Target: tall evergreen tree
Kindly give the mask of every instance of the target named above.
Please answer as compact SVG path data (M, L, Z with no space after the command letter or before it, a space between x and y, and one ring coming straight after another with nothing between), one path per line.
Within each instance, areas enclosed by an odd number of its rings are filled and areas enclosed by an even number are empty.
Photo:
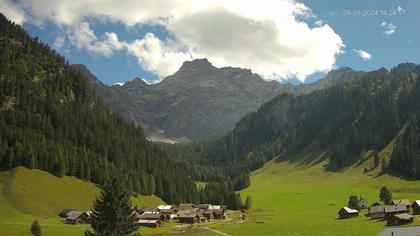
M349 197L348 206L349 208L354 209L359 209L359 199L357 195L352 195Z
M383 186L380 191L380 196L379 196L381 201L385 203L384 204L388 205L389 204L392 202L392 194L390 190L385 186Z
M92 214L92 221L91 225L95 233L92 233L86 230L85 236L118 236L135 235L138 228L135 223L135 211L132 207L130 199L130 195L122 181L114 177L113 176L106 184L99 198L96 199L94 203L94 210Z
M42 236L42 233L41 228L37 220L35 220L31 225L30 230L31 234L35 236Z

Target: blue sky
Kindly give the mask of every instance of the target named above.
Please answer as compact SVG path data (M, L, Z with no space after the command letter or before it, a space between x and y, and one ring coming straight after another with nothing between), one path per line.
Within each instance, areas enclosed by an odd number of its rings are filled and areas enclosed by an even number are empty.
M276 79L280 81L299 81L312 82L323 76L330 69L345 66L358 70L368 71L382 67L391 68L401 62L410 62L419 63L420 45L420 2L415 0L399 1L380 0L366 1L331 1L327 0L313 1L288 1L250 1L248 6L242 7L241 1L222 1L218 3L202 1L181 1L161 0L117 1L106 4L97 10L90 10L95 2L86 1L82 3L63 0L60 4L46 0L30 1L0 0L0 10L9 18L19 23L33 36L37 36L43 41L56 48L72 63L83 63L101 80L107 84L127 81L139 77L151 82L156 81L176 71L184 60L206 57L216 66L233 66L246 67L268 79ZM374 16L365 16L368 11Z

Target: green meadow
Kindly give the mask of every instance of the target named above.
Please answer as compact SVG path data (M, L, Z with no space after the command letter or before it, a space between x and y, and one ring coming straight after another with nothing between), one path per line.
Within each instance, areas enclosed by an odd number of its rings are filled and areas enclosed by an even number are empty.
M37 170L30 170L23 167L19 167L12 170L0 172L0 235L5 236L30 235L29 228L34 219L38 219L44 235L49 235L54 236L58 235L63 236L83 235L84 231L90 228L88 225L71 225L65 224L64 220L56 215L64 208L74 208L82 210L90 210L95 197L100 193L100 188L91 183L83 181L73 177L67 177L59 178L43 171ZM152 206L162 204L162 200L154 196L141 196L132 198L133 205L144 206Z
M325 172L325 166L328 162L318 160L308 161L308 158L304 158L299 161L287 161L279 162L273 161L267 164L261 169L253 173L251 177L251 187L240 192L243 198L248 195L252 196L252 207L249 211L244 224L227 224L214 226L219 230L232 235L338 235L342 236L349 235L376 235L386 227L386 221L372 220L365 216L368 210L363 210L357 218L340 220L337 213L341 207L346 206L350 195L360 195L367 199L369 204L379 201L379 190L384 185L388 186L392 191L394 199L407 198L411 201L420 198L420 181L408 181L388 175L381 175L379 168L366 172L365 168L370 168L373 160L369 159L363 163L359 163L340 172ZM420 218L415 216L414 225L420 225Z
M147 228L140 228L141 233L147 235L166 235L170 233L175 233L183 235L218 235L207 228L234 235L375 235L383 230L386 226L386 221L372 220L365 216L366 210L362 211L359 217L351 219L339 220L337 212L341 207L346 206L350 195L359 195L367 199L370 204L379 200L379 189L384 185L388 186L392 191L394 199L407 198L411 200L420 199L420 181L409 181L386 174L382 175L379 167L371 169L373 164L371 158L362 163L358 163L340 172L330 172L325 170L327 161L320 158L312 158L308 155L303 158L295 158L291 161L270 161L263 168L251 174L251 187L240 192L244 199L247 195L252 196L252 206L242 224L237 221L238 212L230 212L232 220L216 221L210 223L200 224L190 227L171 222L157 229ZM60 218L56 216L61 209L71 207L78 208L84 210L90 209L93 200L101 190L93 184L71 177L58 178L46 172L19 167L13 170L0 173L0 185L2 191L0 195L0 235L29 235L29 226L34 219L39 219L44 235L81 235L90 227L85 225L68 225ZM152 196L142 196L131 200L135 205L144 206L157 205L163 203L159 198ZM413 225L420 225L420 218L416 217Z

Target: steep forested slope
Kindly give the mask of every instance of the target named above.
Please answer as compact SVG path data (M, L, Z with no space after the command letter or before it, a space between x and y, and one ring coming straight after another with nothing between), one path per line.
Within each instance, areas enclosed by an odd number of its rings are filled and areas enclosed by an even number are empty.
M66 64L64 58L36 38L31 38L20 26L10 22L0 13L0 168L7 169L22 165L49 171L58 176L69 175L102 184L110 173L121 175L133 191L142 194L156 194L169 203L184 201L197 201L197 193L194 182L187 176L182 165L173 162L163 153L146 140L141 129L125 122L120 116L109 111L95 94L86 77Z
M282 159L286 159L310 145L326 152L325 158L330 158L328 169L337 170L359 161L363 161L367 151L372 150L374 154L385 148L398 134L402 133L401 137L396 140L396 151L390 156L392 169L407 177L419 178L419 160L418 121L420 94L420 66L407 63L401 64L389 71L381 69L367 73L360 79L351 81L306 95L297 96L289 94L280 95L264 105L257 111L243 118L235 127L233 131L222 136L188 145L166 146L171 152L178 153L177 157L185 159L193 165L206 165L219 167L226 170L224 174L239 176L261 167L266 161L278 156ZM384 172L388 167L388 160L384 160ZM196 178L206 178L201 173L197 173Z

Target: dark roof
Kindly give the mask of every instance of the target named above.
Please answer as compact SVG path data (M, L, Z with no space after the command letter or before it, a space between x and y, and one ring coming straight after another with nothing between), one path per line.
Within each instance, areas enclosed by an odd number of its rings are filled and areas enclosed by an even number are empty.
M190 203L181 203L180 205L179 203L179 208L195 208L198 207L194 204Z
M160 214L156 213L146 213L142 215L141 214L139 218L142 219L160 219Z
M369 213L384 213L385 211L385 210L384 206L371 206L369 209Z
M398 212L407 211L407 209L405 205L386 205L385 208L385 213L389 213Z
M208 209L208 207L212 204L200 204L199 203L198 208L204 209Z
M74 220L80 217L83 213L82 211L70 211L67 215L69 216L65 219L71 220Z

